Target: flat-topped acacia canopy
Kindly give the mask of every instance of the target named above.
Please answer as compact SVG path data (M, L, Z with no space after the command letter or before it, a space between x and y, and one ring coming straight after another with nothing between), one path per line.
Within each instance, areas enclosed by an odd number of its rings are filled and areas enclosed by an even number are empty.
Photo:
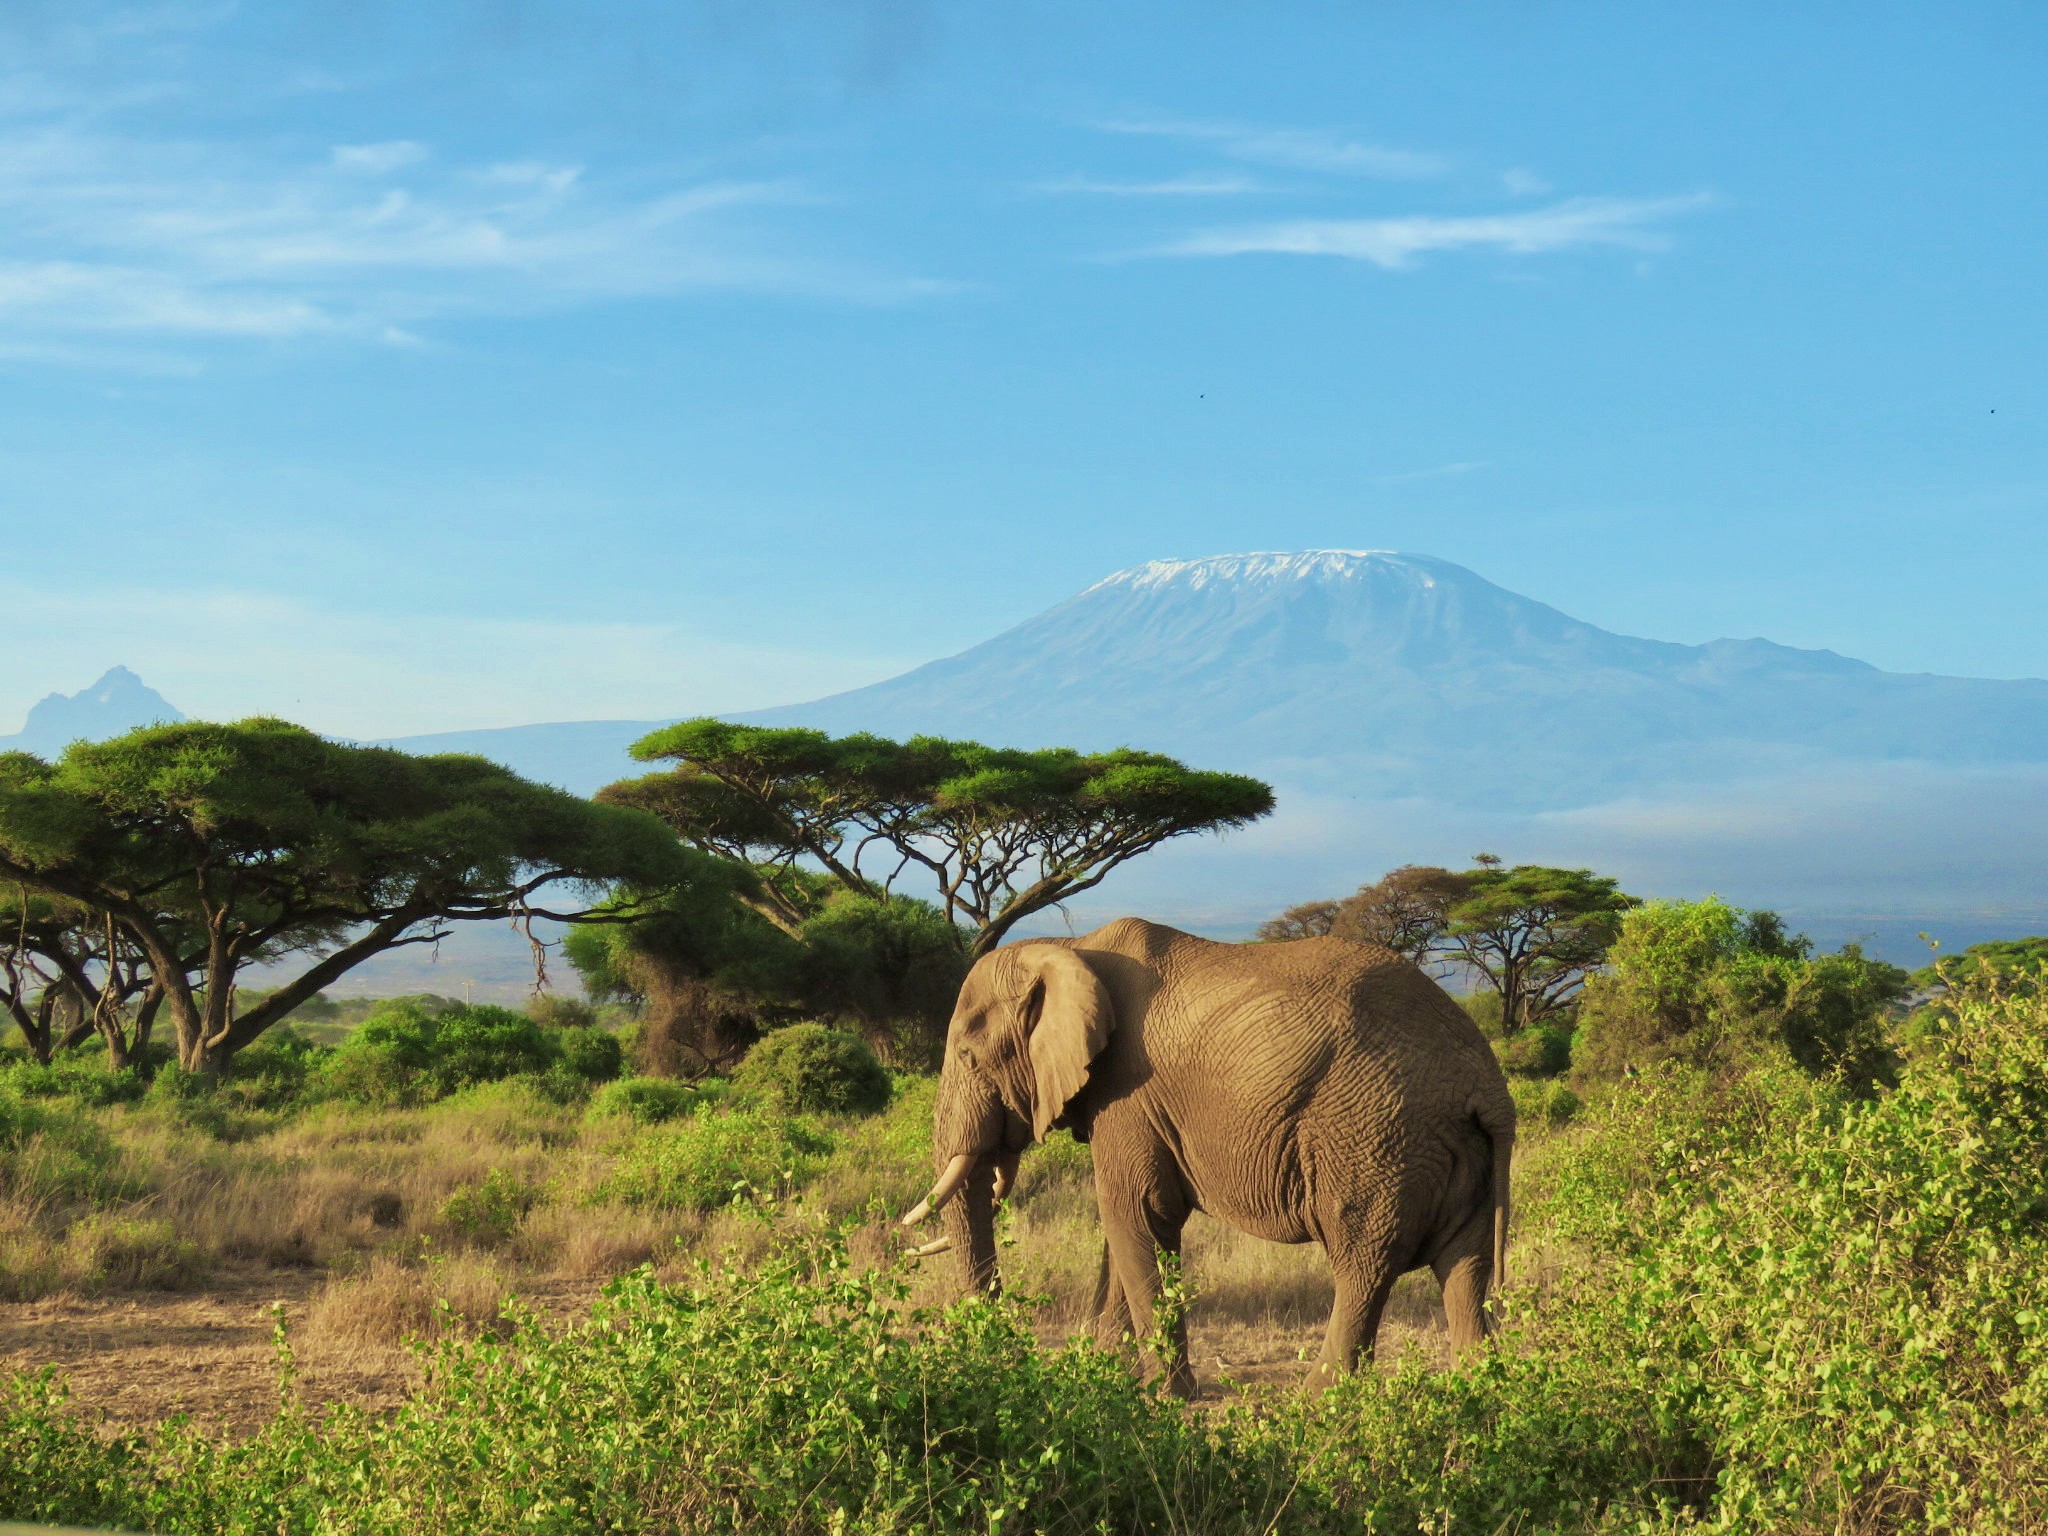
M232 724L155 725L100 744L74 743L54 764L26 754L0 754L0 880L68 899L113 919L144 952L177 1028L181 1061L190 1069L215 1065L349 969L385 949L438 939L450 922L540 915L572 922L591 918L599 892L619 882L652 894L683 873L685 861L672 836L653 818L526 781L500 765L471 756L424 757L333 742L286 721L258 718ZM244 964L281 951L307 955L305 969L244 1014L232 1010L235 977ZM574 899L561 909L534 904L547 887Z
M702 717L664 728L634 744L635 758L675 764L666 772L610 786L599 799L652 811L691 845L759 866L786 867L808 857L850 890L884 898L907 871L921 870L935 885L947 919L973 926L972 954L986 953L1024 916L1098 885L1115 867L1173 837L1240 827L1271 813L1271 787L1248 776L1190 768L1169 756L1130 749L1088 754L1064 748L1026 750L921 735L901 743L863 732L838 738L816 730L751 726ZM801 915L782 909L772 881L753 896L764 914L788 927Z

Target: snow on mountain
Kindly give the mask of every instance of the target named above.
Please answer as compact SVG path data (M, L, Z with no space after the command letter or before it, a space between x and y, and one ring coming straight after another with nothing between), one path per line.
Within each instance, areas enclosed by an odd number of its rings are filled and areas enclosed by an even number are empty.
M30 709L22 732L0 739L0 751L27 751L43 757L55 756L74 740L100 741L147 724L180 722L186 717L127 668L118 664L81 692L69 695L51 692Z
M1153 562L1118 573L984 644L871 687L746 718L830 729L963 735L1011 745L1150 746L1204 765L1272 772L1292 782L1364 795L1540 811L1587 805L1677 782L1710 782L1814 759L2048 763L2048 683L1899 676L1835 654L1742 639L1695 646L1616 635L1498 586L1447 560L1386 551L1310 551Z

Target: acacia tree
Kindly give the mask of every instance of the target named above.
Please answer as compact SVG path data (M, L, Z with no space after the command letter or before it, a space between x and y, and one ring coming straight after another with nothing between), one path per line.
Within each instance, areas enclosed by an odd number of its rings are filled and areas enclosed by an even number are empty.
M24 753L0 756L0 879L77 904L112 921L142 954L176 1029L179 1060L186 1069L216 1071L239 1049L356 965L391 948L436 941L456 922L495 919L621 920L631 913L594 911L596 888L620 881L656 893L679 869L676 843L654 819L530 783L497 764L467 756L426 757L334 743L284 721L256 719L230 725L199 723L153 726L98 744L74 743L54 765ZM235 1006L237 978L246 966L283 953L301 956L304 968L244 1010Z
M1280 942L1331 935L1342 902L1333 900L1314 900L1289 907L1276 917L1259 925L1254 934L1255 940L1262 942Z
M0 896L0 1008L16 1022L36 1059L46 1062L96 1032L105 1043L109 1068L116 1071L132 1062L149 1044L165 995L146 954L132 935L109 915L64 897L53 897L16 886ZM188 973L203 960L204 945L189 931L167 922ZM276 959L288 943L266 947L257 959Z
M1502 999L1502 1031L1509 1035L1567 1009L1588 976L1603 963L1619 932L1623 913L1640 904L1638 899L1621 892L1616 881L1585 870L1528 865L1506 868L1492 855L1480 855L1477 868L1463 875L1467 892L1449 907L1438 953L1475 971Z
M609 787L599 799L653 811L690 845L750 864L759 880L742 898L786 932L797 933L808 918L799 880L808 861L855 895L887 901L907 874L932 886L946 922L968 929L970 959L989 952L1021 919L1098 885L1118 866L1172 838L1245 825L1271 812L1271 787L1245 776L1191 769L1170 757L1127 749L1090 755L1066 749L1016 750L923 736L901 743L865 733L838 738L814 730L749 726L699 718L657 731L633 746L637 759L675 763L670 771Z
M1452 906L1470 893L1470 876L1438 867L1409 865L1396 868L1343 899L1310 901L1289 908L1255 930L1261 941L1281 941L1326 935L1381 945L1420 965L1438 958Z
M1364 885L1337 907L1330 931L1337 936L1381 945L1420 965L1440 957L1453 909L1474 894L1473 875L1437 867L1405 865L1388 872L1377 881Z
M0 1009L19 1028L33 1058L46 1064L59 1051L71 1048L94 1033L96 989L91 979L96 935L87 910L18 888L0 895Z

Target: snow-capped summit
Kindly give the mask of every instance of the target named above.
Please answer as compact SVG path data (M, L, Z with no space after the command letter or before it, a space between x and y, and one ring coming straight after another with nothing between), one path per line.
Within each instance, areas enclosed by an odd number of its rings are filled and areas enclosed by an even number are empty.
M1614 634L1508 590L1447 559L1394 551L1311 550L1154 561L1114 573L1053 608L971 649L868 688L748 718L846 731L967 736L1007 745L1146 746L1210 766L1266 771L1287 763L1368 794L1537 809L1579 805L1675 777L1737 773L1763 759L1810 752L1851 757L2048 761L2048 684L1889 675L1849 658L1749 639L1695 646Z
M1449 564L1428 557L1381 550L1316 550L1300 552L1258 552L1191 559L1157 560L1114 573L1086 590L1091 592L1110 587L1182 586L1196 590L1212 583L1276 583L1305 580L1341 580L1376 574L1405 576L1427 586L1434 582L1433 568Z

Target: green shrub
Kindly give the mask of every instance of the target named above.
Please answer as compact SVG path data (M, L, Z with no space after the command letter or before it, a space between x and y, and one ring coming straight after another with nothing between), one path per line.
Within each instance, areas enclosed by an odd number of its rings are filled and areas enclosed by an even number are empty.
M378 1006L326 1059L321 1074L327 1089L337 1097L359 1103L388 1107L420 1104L438 1095L432 1074L436 1056L440 1010L408 998Z
M267 1031L258 1041L234 1055L224 1086L233 1099L252 1110L280 1110L298 1103L318 1076L330 1049L313 1043L286 1024Z
M46 1065L25 1056L0 1067L0 1091L9 1090L23 1098L68 1099L80 1105L96 1107L139 1100L147 1090L149 1076L136 1066L110 1072L105 1065L103 1052L95 1045L80 1052L61 1055Z
M474 1084L516 1076L543 1073L561 1058L559 1039L527 1015L491 1005L463 1005L441 1013L433 1045L431 1073L438 1093L446 1094Z
M1571 1067L1573 1032L1569 1025L1546 1022L1530 1026L1495 1044L1495 1050L1503 1068L1509 1075L1538 1078L1559 1076Z
M873 1114L888 1104L891 1087L889 1075L867 1043L858 1036L817 1024L797 1024L773 1031L752 1047L734 1075L735 1091L751 1101L768 1105L787 1113Z
M1733 1529L2022 1531L2048 1524L2048 1457L2038 1433L2048 1402L2048 1080L2048 999L1963 998L1945 1038L1902 1068L1896 1090L1861 1101L1782 1063L1731 1080L1667 1071L1618 1088L1560 1182L1559 1231L1609 1261L1562 1315L1611 1331L1608 1349L1655 1398L1658 1422L1677 1425L1711 1451L1715 1516Z
M142 1529L158 1474L136 1438L103 1436L90 1419L74 1410L53 1368L34 1373L0 1374L0 1518L70 1525L102 1525Z
M254 1128L252 1118L221 1076L172 1068L157 1072L140 1102L140 1108L156 1118L224 1140L239 1139Z
M440 1214L442 1223L458 1236L482 1246L494 1246L507 1241L538 1198L538 1192L502 1169L491 1169L480 1182L457 1189L443 1203Z
M75 1106L59 1101L24 1100L6 1086L0 1086L0 1193L14 1196L30 1207L50 1202L109 1199L138 1192L138 1180L128 1171L118 1150L98 1124Z
M597 1031L550 1029L513 1010L488 1005L442 1004L437 1000L403 999L381 1005L331 1053L319 1070L326 1092L355 1102L396 1108L428 1103L475 1085L517 1077L535 1078L542 1093L559 1103L573 1100L607 1070L617 1071L617 1042Z
M634 1142L608 1176L594 1189L591 1200L707 1212L735 1202L777 1198L803 1186L822 1166L833 1145L829 1136L801 1119L766 1116L745 1110L730 1110L652 1128Z
M623 1052L619 1037L595 1026L563 1028L559 1033L558 1044L561 1064L571 1073L587 1083L604 1083L618 1078L623 1067Z
M596 1008L584 999L567 996L548 990L534 996L527 1002L527 1013L537 1022L547 1027L562 1029L587 1029L596 1025L598 1017Z
M1534 1079L1510 1077L1509 1086L1516 1107L1518 1128L1523 1135L1559 1129L1576 1119L1583 1107L1580 1097L1562 1082L1555 1079Z
M1710 896L1700 901L1652 901L1626 914L1606 972L1589 978L1579 1004L1578 1066L1595 1077L1616 1078L1670 1061L1719 1073L1738 1072L1766 1058L1790 1059L1813 1074L1841 1079L1860 1093L1890 1079L1896 1066L1886 1036L1889 1009L1909 990L1908 973L1868 957L1853 943L1834 954L1815 956L1804 936L1788 935L1774 912L1746 912Z
M621 1079L604 1084L590 1098L586 1113L592 1119L618 1118L642 1125L652 1125L679 1118L694 1112L710 1097L695 1086L671 1079L635 1077Z

